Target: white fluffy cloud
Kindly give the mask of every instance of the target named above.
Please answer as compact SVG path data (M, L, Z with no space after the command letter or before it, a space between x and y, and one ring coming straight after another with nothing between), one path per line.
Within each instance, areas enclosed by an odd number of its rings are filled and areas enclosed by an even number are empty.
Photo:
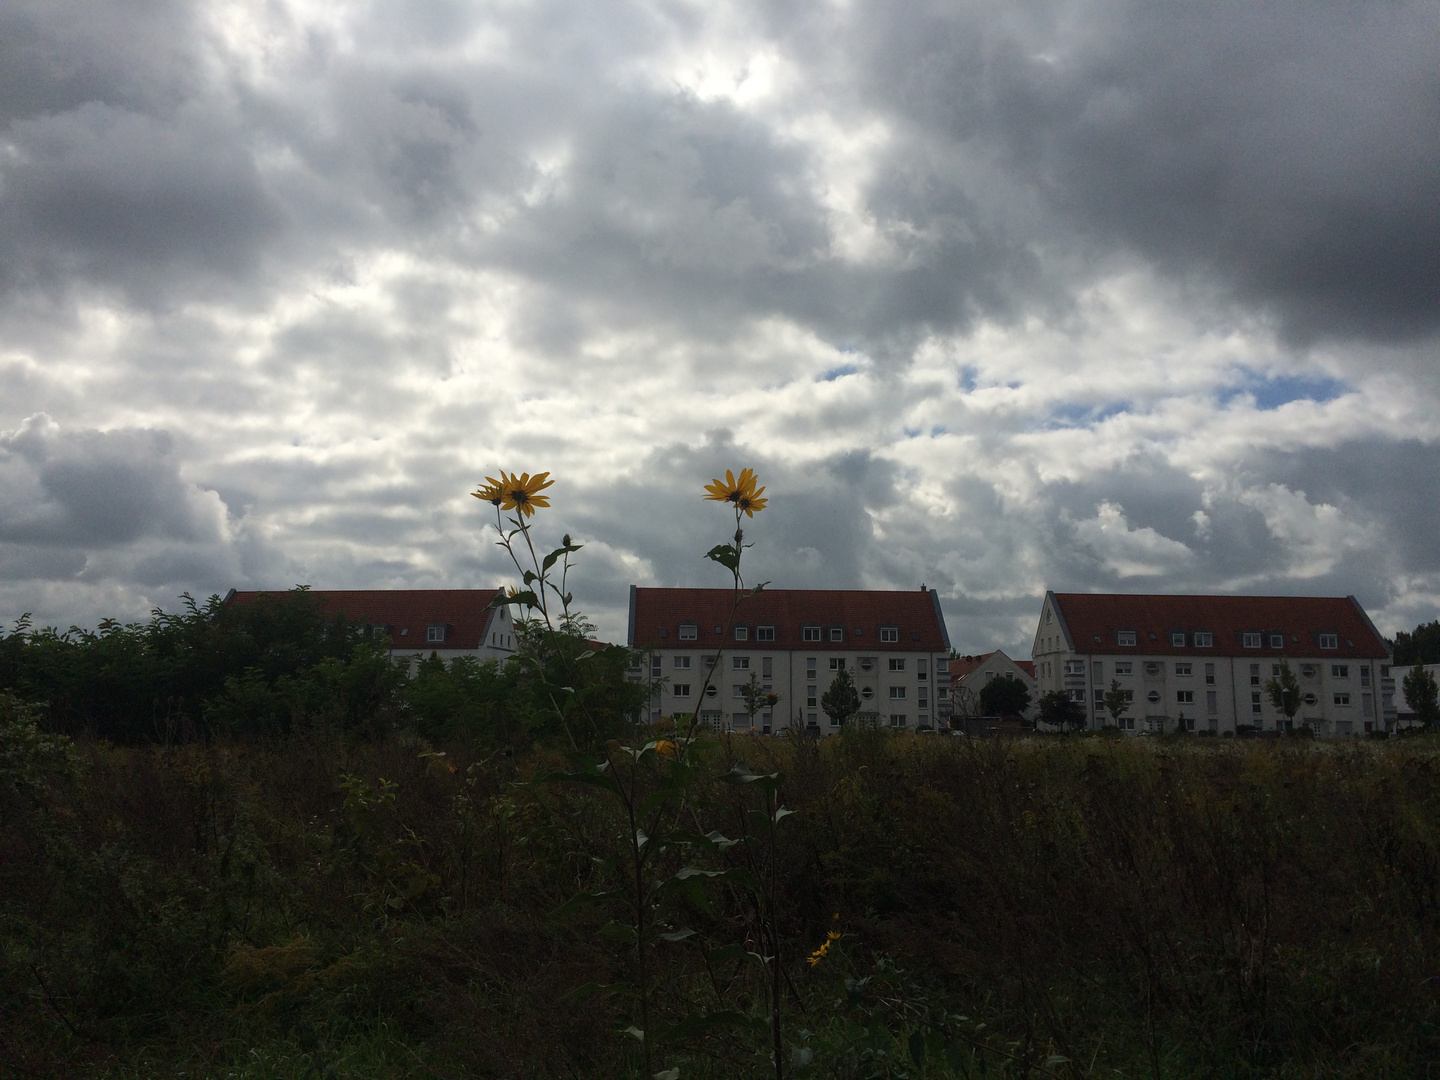
M621 635L627 584L717 584L700 555L726 528L699 488L726 467L756 466L775 500L751 527L755 575L795 587L940 587L957 647L1025 649L1044 588L1355 592L1388 631L1434 616L1440 386L1435 363L1440 297L1432 253L1440 239L1429 182L1440 148L1435 103L1413 89L1440 39L1433 7L1407 3L1376 11L1279 5L1241 19L1096 1L1062 5L1044 17L989 5L861 4L781 12L763 5L371 5L156 3L113 27L92 5L46 0L0 14L0 187L0 616L83 623L229 587L489 587L510 574L470 488L496 467L553 471L555 506L540 528L585 540L576 592L608 636ZM1296 68L1297 33L1326 47Z

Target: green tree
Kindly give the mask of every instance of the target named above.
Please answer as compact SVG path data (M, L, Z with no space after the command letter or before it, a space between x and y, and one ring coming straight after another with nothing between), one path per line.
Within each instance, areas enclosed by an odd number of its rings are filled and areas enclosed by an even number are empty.
M1058 690L1043 695L1039 700L1039 713L1037 719L1041 722L1064 729L1085 727L1086 715L1080 704L1072 699L1066 691Z
M851 719L859 712L861 704L859 695L849 671L842 666L821 698L821 707L834 724L840 725Z
M1434 727L1440 718L1440 688L1433 673L1422 665L1416 664L1404 678L1402 686L1406 700L1422 724L1427 728Z
M752 672L748 683L741 687L741 694L745 704L750 727L754 727L756 715L764 709L772 709L780 700L779 695L774 693L763 685L756 674Z
M1398 666L1440 663L1440 619L1427 624L1420 624L1411 632L1400 631L1395 638L1393 663Z
M1301 689L1294 673L1287 661L1282 660L1279 669L1279 673L1265 684L1264 689L1274 707L1285 716L1287 727L1293 724L1293 720L1301 705L1302 700Z
M1109 690L1104 694L1103 701L1106 709L1109 714L1114 725L1118 727L1133 700L1133 692L1124 690L1117 679L1112 679Z
M1009 716L1022 715L1030 703L1030 692L1023 682L1009 674L1003 677L992 679L983 686L979 695L980 706L986 716Z

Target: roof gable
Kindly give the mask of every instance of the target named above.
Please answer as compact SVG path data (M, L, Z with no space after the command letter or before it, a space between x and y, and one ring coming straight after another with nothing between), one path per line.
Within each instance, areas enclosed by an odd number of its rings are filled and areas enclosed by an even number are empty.
M489 589L457 590L382 590L308 591L325 612L343 614L352 621L385 626L390 634L392 649L414 649L475 650L485 646L494 620L502 618L501 610L488 607L499 591ZM236 591L227 598L227 604L241 605L255 602L261 596L285 596L284 592ZM427 641L427 629L436 623L446 627L445 640L441 643Z
M1389 655L1387 647L1354 597L1274 597L1186 595L1073 594L1051 593L1057 614L1062 618L1074 650L1079 653L1116 654L1255 656L1339 657L1383 659ZM1212 645L1197 648L1195 633L1211 634ZM1122 631L1135 634L1135 645L1120 645ZM1322 648L1322 635L1334 635L1335 648ZM1260 635L1258 647L1246 644L1246 635ZM1271 643L1275 636L1283 639L1278 646Z

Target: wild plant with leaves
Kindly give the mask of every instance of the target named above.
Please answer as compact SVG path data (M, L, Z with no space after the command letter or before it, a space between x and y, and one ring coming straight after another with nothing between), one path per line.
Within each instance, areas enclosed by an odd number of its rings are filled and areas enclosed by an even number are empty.
M776 1077L783 1076L782 967L776 919L775 826L791 812L778 803L782 773L756 773L739 764L721 778L738 793L740 837L733 840L714 830L700 832L696 810L712 786L702 742L711 738L697 711L672 718L658 731L637 723L630 739L605 739L592 714L591 703L567 670L576 654L562 647L553 658L561 662L562 679L550 680L545 656L521 657L535 667L571 745L570 768L536 776L535 783L601 792L616 814L620 832L609 850L592 854L585 884L560 910L569 914L594 903L616 908L624 914L600 929L625 943L632 961L628 985L585 984L571 994L613 993L631 998L636 1020L625 1031L638 1041L644 1075L673 1080L679 1068L658 1069L665 1047L681 1046L721 1029L766 1035ZM577 619L568 583L572 555L581 548L568 536L544 557L539 556L531 530L536 509L548 508L549 473L513 475L502 471L473 494L495 506L500 540L521 575L523 584L493 602L522 608L547 643L573 638ZM687 1007L677 1019L661 1021L654 999L659 949L699 939L707 968L733 958L764 971L765 1017L732 1007ZM724 635L727 640L741 604L764 589L764 584L746 587L741 568L746 545L743 524L769 503L752 469L707 484L705 499L730 505L736 525L730 542L713 546L705 556L731 572L733 599ZM730 886L732 894L749 898L739 922L745 941L761 943L761 952L701 934L683 922L687 912L713 912L708 886ZM716 650L697 697L703 703L724 655ZM749 805L748 791L760 792L762 806Z

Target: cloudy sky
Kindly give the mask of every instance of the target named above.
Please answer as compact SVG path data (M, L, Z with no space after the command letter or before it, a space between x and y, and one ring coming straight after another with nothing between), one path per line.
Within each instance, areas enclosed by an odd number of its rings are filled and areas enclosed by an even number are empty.
M1044 589L1356 594L1387 633L1440 614L1440 6L1433 4L1014 2L626 3L9 0L0 9L0 619L87 625L234 588L484 587L512 580L473 487L488 471L549 469L556 481L538 531L582 540L577 600L609 636L623 636L627 585L725 585L700 553L725 536L725 510L700 500L703 484L725 468L756 467L774 499L750 529L752 575L786 587L939 588L956 648L1026 654Z

